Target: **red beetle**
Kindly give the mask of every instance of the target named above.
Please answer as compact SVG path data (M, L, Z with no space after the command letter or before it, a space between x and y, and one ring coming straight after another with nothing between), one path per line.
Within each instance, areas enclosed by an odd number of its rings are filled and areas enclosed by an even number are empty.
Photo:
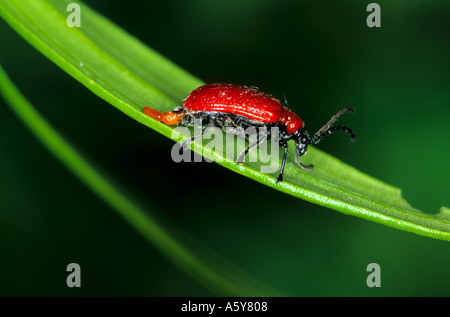
M277 127L279 132L279 145L284 148L284 154L277 181L282 182L288 149L287 141L296 140L296 162L302 169L309 170L313 165L303 165L298 158L307 152L308 145L316 144L325 136L339 130L349 133L353 142L355 141L355 135L350 128L343 126L331 127L344 112L353 112L353 108L344 108L335 115L319 130L311 138L304 129L304 121L294 113L282 105L279 100L254 88L230 84L217 83L201 86L191 92L185 100L183 104L172 111L168 111L161 113L149 107L144 107L144 113L151 117L168 125L174 125L181 124L187 126L193 125L194 119L202 119L203 128L201 132L188 140L183 145L184 149L196 139L201 137L208 127L216 126L222 129L240 127L266 127L263 133L259 133L257 142L249 145L246 150L241 153L237 160L237 164L242 164L247 154L270 136L272 127Z

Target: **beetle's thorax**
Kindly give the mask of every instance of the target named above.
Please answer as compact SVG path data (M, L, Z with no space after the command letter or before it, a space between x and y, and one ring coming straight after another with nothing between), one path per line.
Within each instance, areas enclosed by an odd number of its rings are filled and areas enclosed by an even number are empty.
M282 107L282 111L280 117L279 122L286 127L286 132L289 134L293 134L303 127L305 125L304 124L301 118L299 117L294 113L288 109L284 107Z

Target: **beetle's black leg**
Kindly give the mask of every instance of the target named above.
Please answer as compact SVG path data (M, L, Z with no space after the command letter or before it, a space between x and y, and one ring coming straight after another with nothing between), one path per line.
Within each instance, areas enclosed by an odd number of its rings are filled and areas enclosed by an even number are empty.
M284 142L280 144L284 149L283 159L281 165L278 177L276 183L282 182L283 181L283 177L285 166L286 160L287 158L288 146L287 142Z
M309 170L314 167L313 166L312 164L308 165L304 165L300 162L299 157L300 156L296 156L296 162L300 168L301 167L304 170Z
M237 164L240 165L244 163L245 158L250 151L254 149L268 137L269 133L265 132L265 133L258 133L258 140L252 144L247 147L246 150L242 151L239 156L237 160Z
M205 132L207 128L211 127L214 125L214 121L213 120L208 123L208 124L204 126L200 132L199 132L194 136L185 141L182 145L183 151L187 150L190 144L192 143L199 138L202 137Z
M232 126L236 128L239 126L235 123L236 122L229 117L226 117L225 121L226 120L228 124L228 126Z
M354 112L353 108L347 107L342 109L337 113L320 129L315 133L313 137L310 138L308 143L311 144L316 144L325 136L335 131L339 130L343 130L347 132L351 135L353 142L355 138L355 137L353 133L349 128L340 126L342 127L331 128L332 125L338 120L340 116L347 112Z
M204 133L206 129L206 127L205 126L202 130L193 137L190 138L184 142L183 143L182 145L183 151L187 150L190 144L194 142L197 139L201 137Z

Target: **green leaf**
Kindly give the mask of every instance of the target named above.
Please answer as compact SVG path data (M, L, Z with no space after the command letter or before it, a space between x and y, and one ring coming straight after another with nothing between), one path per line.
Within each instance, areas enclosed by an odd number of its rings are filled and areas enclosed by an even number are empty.
M181 136L171 128L147 117L141 112L146 105L159 110L171 110L181 102L191 90L203 83L156 53L122 30L81 3L82 19L82 28L69 28L66 23L67 14L66 10L67 4L74 1L56 0L0 0L0 15L20 34L40 51L93 92L139 122L152 128L166 136L178 141ZM333 157L314 148L310 148L304 158L305 164L314 163L315 167L312 171L304 171L297 167L293 158L291 149L283 183L276 184L275 175L260 173L261 163L250 163L238 167L232 159L226 158L206 148L204 144L194 143L192 148L206 157L222 160L219 164L273 188L302 199L348 214L403 230L442 240L450 240L450 219L448 210L444 206L439 214L433 215L422 212L413 208L402 198L400 190L362 173Z

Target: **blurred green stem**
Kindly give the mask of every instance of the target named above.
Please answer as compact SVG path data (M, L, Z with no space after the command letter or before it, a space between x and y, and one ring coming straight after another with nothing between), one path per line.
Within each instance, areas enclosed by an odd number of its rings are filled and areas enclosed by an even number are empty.
M135 229L162 252L195 278L206 287L217 294L232 296L264 296L277 295L277 293L264 286L236 268L227 263L223 268L221 263L214 263L209 255L206 262L195 255L177 241L151 216L131 201L109 182L107 177L91 166L67 141L63 139L21 94L9 79L0 65L0 90L10 107L23 122L50 151L54 154L95 193L107 203ZM224 263L223 259L219 260Z

